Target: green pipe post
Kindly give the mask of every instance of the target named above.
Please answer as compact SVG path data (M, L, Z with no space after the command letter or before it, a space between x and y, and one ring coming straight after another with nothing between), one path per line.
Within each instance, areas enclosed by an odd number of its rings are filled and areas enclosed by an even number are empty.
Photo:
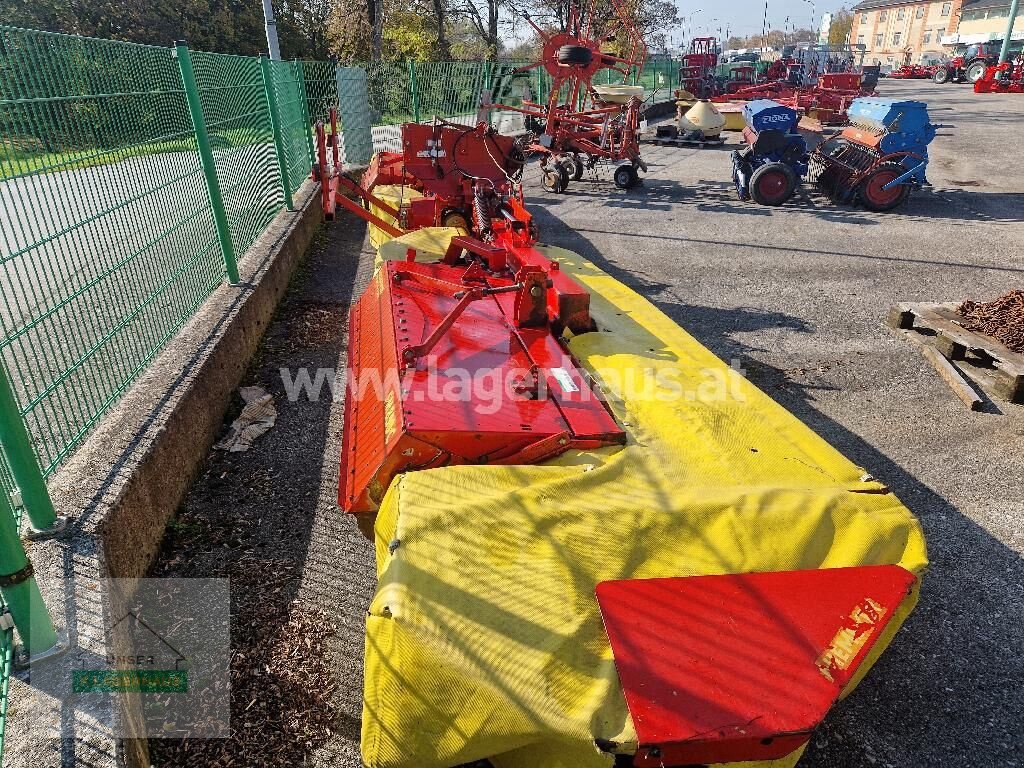
M175 45L175 53L181 72L186 97L194 128L198 149L213 213L216 228L229 282L234 285L240 282L237 263L215 165L189 49L184 41L177 41Z
M1009 48L1017 14L1019 9L1019 0L1011 0L1007 25L1002 44L998 63L1003 63L1007 60L1009 53Z
M415 63L412 59L408 63L408 69L410 81L411 105L413 118L413 122L420 123L420 108Z
M260 61L274 141L286 206L289 211L295 210L292 194L287 161L284 152L280 117L271 61L267 54L260 54Z
M35 580L30 563L22 545L18 532L18 528L10 503L5 494L0 494L0 574L0 593L10 613L25 650L30 657L54 648L58 642L58 637Z
M311 168L317 167L318 161L313 145L312 130L312 123L309 110L304 64L301 60L293 60L292 64L294 68L297 81L300 88L300 104L302 111L308 150L311 166Z
M22 503L34 530L44 531L53 527L56 522L56 514L19 408L4 365L0 362L0 442L21 496ZM0 491L5 503L10 503L5 491Z

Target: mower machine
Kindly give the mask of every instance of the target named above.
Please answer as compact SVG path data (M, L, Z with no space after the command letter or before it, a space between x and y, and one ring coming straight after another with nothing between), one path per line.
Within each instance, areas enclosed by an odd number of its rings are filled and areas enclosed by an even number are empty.
M763 205L780 206L790 198L807 172L808 154L806 142L797 129L800 117L796 110L770 100L751 101L742 108L746 126L741 133L746 146L732 153L733 179L740 200L752 199Z
M987 68L984 75L974 83L974 92L979 93L1024 93L1024 53L1020 53L1014 60L1005 62Z
M402 126L402 153L379 155L358 184L344 176L336 156L337 131L317 126L318 179L328 219L342 208L364 218L378 247L377 271L352 308L339 494L341 509L373 524L379 584L367 612L361 751L367 768L450 768L488 759L495 768L654 768L736 763L787 768L796 764L814 728L837 700L851 692L915 605L926 556L920 526L892 494L699 344L645 299L573 252L540 243L520 185L525 141L499 135L484 123L471 127L437 122Z
M928 160L927 146L935 136L936 126L930 122L925 102L901 101L877 98L854 99L848 110L850 125L838 135L819 144L810 156L809 177L836 202L858 202L871 211L889 211L905 203L913 189L927 184L926 171Z
M568 4L566 28L556 34L540 27L527 15L523 16L543 42L541 60L515 70L518 75L542 67L551 76L551 92L546 105L524 101L521 106L487 104L488 108L521 112L532 122L543 125L543 130L527 148L529 152L540 154L544 190L556 193L564 192L571 180L581 180L586 168L594 168L599 161L614 164L613 179L618 188L632 188L640 182L638 170L648 170L638 151L644 88L627 83L632 72L642 72L647 53L646 45L634 17L620 0L610 0L602 14L595 10L596 0L590 0L589 5ZM593 78L602 70L611 70L621 75L620 83L596 85Z

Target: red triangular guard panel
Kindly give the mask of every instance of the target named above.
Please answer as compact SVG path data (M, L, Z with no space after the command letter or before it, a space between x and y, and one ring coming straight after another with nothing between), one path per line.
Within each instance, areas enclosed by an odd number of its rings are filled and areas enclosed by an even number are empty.
M727 575L609 581L597 585L597 596L619 677L641 746L634 760L635 766L674 766L782 758L803 744L828 712L917 579L899 566L863 566L859 567Z

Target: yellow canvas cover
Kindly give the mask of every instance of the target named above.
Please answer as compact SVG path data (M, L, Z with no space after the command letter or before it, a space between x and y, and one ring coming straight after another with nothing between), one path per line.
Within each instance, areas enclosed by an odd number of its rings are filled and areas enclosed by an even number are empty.
M546 248L592 294L592 310L600 330L570 339L569 349L602 387L618 420L628 430L628 445L589 453L573 452L536 466L460 466L408 473L395 479L382 502L375 529L379 583L367 618L362 753L369 768L443 768L487 757L499 768L609 768L615 760L597 749L595 739L616 743L620 752L632 754L637 744L595 598L595 586L603 580L897 564L920 576L928 562L920 524L895 496L715 356L642 297L572 252ZM917 600L917 589L901 606L847 690L851 690L890 641ZM735 765L783 767L796 764L802 749L780 761Z

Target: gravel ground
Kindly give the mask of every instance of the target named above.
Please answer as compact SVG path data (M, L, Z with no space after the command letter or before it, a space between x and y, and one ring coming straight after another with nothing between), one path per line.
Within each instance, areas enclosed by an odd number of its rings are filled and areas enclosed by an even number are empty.
M1021 96L976 96L965 86L883 81L881 93L928 100L934 121L948 125L932 145L931 189L914 195L902 213L885 215L834 206L810 191L779 210L736 203L729 179L728 149L646 149L651 171L643 187L624 193L605 181L579 182L563 196L544 195L534 170L528 194L545 241L577 251L645 295L722 358L740 360L752 381L854 460L887 482L924 523L933 561L916 612L860 688L831 714L801 765L812 768L870 766L1014 766L1024 764L1024 645L1024 490L1020 445L1024 442L1024 407L992 401L981 414L965 410L915 347L884 327L886 312L896 301L954 301L993 298L1021 285L1024 261L1016 245L1024 236L1024 189L1015 150ZM306 749L308 766L358 766L363 616L374 582L371 546L335 506L341 402L287 402L278 370L343 366L345 311L369 275L373 257L363 239L365 228L346 220L331 227L310 255L253 365L249 383L261 383L277 396L278 425L247 454L213 454L167 540L161 572L193 576L230 575L253 552L268 562L300 565L277 599L298 600L296 611L326 612L338 629L329 640L338 687L333 737Z

